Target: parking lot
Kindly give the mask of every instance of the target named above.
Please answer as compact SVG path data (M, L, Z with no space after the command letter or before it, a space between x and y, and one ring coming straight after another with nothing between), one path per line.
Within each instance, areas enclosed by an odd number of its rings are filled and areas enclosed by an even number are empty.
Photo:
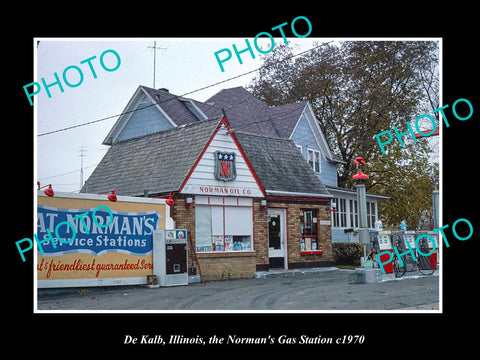
M352 271L338 270L319 273L284 277L262 278L216 281L173 287L149 288L141 286L75 289L66 291L39 291L37 306L38 310L121 310L166 310L181 311L190 310L194 311L209 310L225 311L248 310L281 310L285 311L298 310L439 310L439 276L416 277L378 283L360 284L349 284L348 276Z

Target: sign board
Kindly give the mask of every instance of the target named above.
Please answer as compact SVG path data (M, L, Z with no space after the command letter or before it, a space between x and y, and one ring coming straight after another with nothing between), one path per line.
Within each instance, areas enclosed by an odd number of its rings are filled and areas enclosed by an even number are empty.
M54 197L37 196L37 229L36 236L41 243L36 255L37 287L62 287L141 284L147 283L147 276L153 274L153 250L152 235L154 230L165 229L166 221L169 216L169 207L164 204L166 200L117 196L117 202L109 202L104 195L84 194L62 194L56 193Z

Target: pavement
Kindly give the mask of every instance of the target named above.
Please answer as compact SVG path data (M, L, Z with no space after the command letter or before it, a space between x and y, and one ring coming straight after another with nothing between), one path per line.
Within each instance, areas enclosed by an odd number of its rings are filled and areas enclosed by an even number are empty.
M73 289L58 291L41 289L37 297L37 309L54 311L83 310L110 311L155 310L181 312L188 311L199 312L207 310L227 312L238 311L292 311L296 310L315 311L386 311L390 310L423 311L439 312L439 276L404 276L401 280L359 284L349 283L349 276L354 271L335 268L324 268L319 270L297 271L272 271L267 274L257 273L257 278L206 282L184 286L152 288L141 286L124 286L120 287Z

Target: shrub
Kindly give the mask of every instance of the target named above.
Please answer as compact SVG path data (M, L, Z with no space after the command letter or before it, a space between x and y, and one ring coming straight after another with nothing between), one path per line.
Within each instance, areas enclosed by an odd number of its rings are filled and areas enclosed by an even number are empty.
M335 264L344 265L354 265L359 264L361 255L363 257L363 246L358 243L333 243L333 259Z

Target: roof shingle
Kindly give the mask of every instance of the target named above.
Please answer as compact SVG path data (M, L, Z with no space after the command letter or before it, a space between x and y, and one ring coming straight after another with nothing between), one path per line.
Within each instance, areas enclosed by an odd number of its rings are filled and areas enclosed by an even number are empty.
M172 193L178 191L222 119L222 116L213 119L182 126L168 130L118 142L112 145L83 187L82 192L104 193L114 189L118 195L142 196L147 189L150 194ZM328 191L313 171L291 140L254 135L237 131L235 135L239 142L262 185L267 190L328 195Z
M118 142L111 146L82 189L82 192L98 193L107 192L114 189L118 195L139 196L144 195L144 190L148 190L150 194L161 193L170 193L178 190L222 118L216 118L211 120L204 121L123 141Z

